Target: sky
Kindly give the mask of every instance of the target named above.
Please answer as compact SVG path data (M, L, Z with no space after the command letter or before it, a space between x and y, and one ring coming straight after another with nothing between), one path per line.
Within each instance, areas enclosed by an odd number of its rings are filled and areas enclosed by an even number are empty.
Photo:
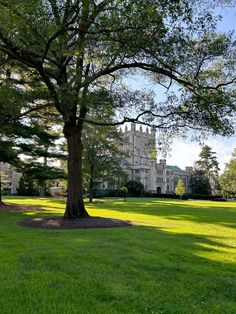
M193 165L194 161L196 161L201 150L201 146L195 142L187 142L180 139L176 139L172 145L172 149L167 160L168 164L177 165L182 168ZM204 143L209 146L216 152L221 171L221 173L224 169L225 165L230 159L234 148L236 148L236 134L229 138L221 137L223 136L211 137ZM217 11L222 15L222 21L219 23L218 28L221 31L227 31L232 30L236 31L236 7L231 8L223 9Z
M171 146L171 150L167 156L167 164L172 165L176 165L183 169L187 166L192 166L198 158L201 148L200 144L196 142L187 141L180 138L176 138ZM234 148L236 148L236 133L233 137L227 138L220 136L213 137L209 137L204 143L212 148L212 149L216 154L221 172L225 169L225 163L229 162ZM222 21L219 22L218 26L218 30L225 32L232 30L236 31L236 6L229 8L223 8L216 10L222 17ZM150 81L146 80L140 81L138 77L133 77L129 83L137 88L150 88ZM158 92L162 93L161 88Z

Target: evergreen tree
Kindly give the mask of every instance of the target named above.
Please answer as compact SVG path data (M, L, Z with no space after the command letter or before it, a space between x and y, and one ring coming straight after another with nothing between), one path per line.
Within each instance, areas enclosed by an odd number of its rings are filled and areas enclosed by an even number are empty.
M35 180L29 175L25 173L21 176L19 183L19 186L17 190L17 194L21 196L38 196L39 194L39 188Z
M201 171L203 175L207 178L210 185L211 189L210 188L211 193L216 191L219 187L219 164L217 160L216 153L212 151L212 150L209 146L205 145L206 146L203 146L201 151L199 155L200 159L195 163L195 167L199 170L198 177L200 178ZM204 180L202 177L203 182L204 184ZM206 184L205 182L205 186L206 188Z
M209 146L205 145L206 146L203 146L201 151L199 155L200 158L196 163L197 168L202 170L206 175L209 181L214 176L218 177L219 171L219 164L217 160L216 153L212 151L212 150Z
M193 194L211 195L211 188L209 180L204 171L200 169L197 169L195 168L192 173L191 175L190 182L192 193Z

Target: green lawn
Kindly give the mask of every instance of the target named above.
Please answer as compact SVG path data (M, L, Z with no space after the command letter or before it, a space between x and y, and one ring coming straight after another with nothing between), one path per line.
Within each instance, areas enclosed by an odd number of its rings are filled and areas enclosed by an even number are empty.
M10 198L5 200L21 204L42 205L42 211L25 213L9 212L0 212L0 314L14 313L19 314L77 313L88 314L99 313L103 314L110 313L218 313L223 314L236 313L236 203L142 199L128 199L128 201L105 199L99 204L87 206L91 215L96 215L130 220L138 224L137 226L125 228L70 230L49 230L25 228L16 225L17 220L39 216L53 216L63 214L64 200L17 198Z

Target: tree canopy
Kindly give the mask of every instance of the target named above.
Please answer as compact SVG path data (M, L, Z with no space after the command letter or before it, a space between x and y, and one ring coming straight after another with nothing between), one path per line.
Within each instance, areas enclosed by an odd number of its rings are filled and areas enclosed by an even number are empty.
M203 129L216 134L230 135L235 129L231 122L235 114L235 48L231 34L217 34L216 29L217 20L209 9L205 7L205 1L129 0L125 1L105 0L21 0L0 0L0 62L2 67L10 69L17 66L25 76L15 75L10 77L17 84L23 80L29 89L48 94L47 98L63 120L64 132L68 147L68 196L65 217L70 218L87 216L83 201L82 164L82 134L84 122L102 125L121 124L127 121L154 125L161 130L179 133L182 128L192 128L199 131ZM131 91L123 79L132 74L149 75L155 84L165 86L167 91L166 101L157 103L153 96L140 91ZM94 120L90 115L91 106L97 101L97 109L104 105L97 96L102 89L111 95L117 114L116 121ZM41 101L32 103L37 107L43 106ZM173 85L179 90L176 94L172 89ZM91 105L91 93L94 97Z
M216 153L212 151L212 148L207 145L204 145L199 155L200 159L196 162L196 166L205 173L209 180L215 176L216 177L218 177L219 170L219 164L217 160Z
M95 181L102 178L104 180L111 180L117 183L126 176L122 167L122 162L124 155L121 149L122 138L118 130L114 126L104 127L102 129L97 126L91 125L87 125L84 133L83 140L83 166L84 176L87 182L87 187L89 192L89 196L90 202L92 202L93 194L93 190Z
M225 169L223 173L220 177L220 182L223 192L227 195L231 195L235 196L236 194L236 149L234 149L231 160L226 164Z

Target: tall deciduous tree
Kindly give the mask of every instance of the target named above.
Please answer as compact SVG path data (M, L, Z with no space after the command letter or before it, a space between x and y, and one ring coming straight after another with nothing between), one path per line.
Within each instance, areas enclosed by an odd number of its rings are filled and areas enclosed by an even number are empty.
M97 126L88 125L90 126L86 126L86 131L83 137L83 165L84 175L86 178L88 183L89 197L90 202L92 202L94 185L96 179L108 180L110 179L117 182L123 177L124 179L125 174L122 168L122 162L124 155L121 150L121 146L122 140L120 135L117 129L113 126L101 128Z
M229 134L233 131L229 118L235 115L234 91L232 87L235 81L233 48L230 35L216 34L216 23L210 12L203 8L205 1L198 1L196 9L193 1L133 0L126 1L104 0L22 0L16 4L16 0L0 1L0 58L3 66L19 66L24 71L29 71L38 79L32 82L30 76L24 78L31 87L41 84L48 92L50 101L63 119L64 133L68 147L68 195L65 214L66 218L84 217L88 215L85 209L83 201L82 164L82 133L85 122L103 125L114 124L114 121L95 121L88 116L90 108L90 93L105 88L113 97L115 106L119 109L124 109L126 102L131 110L121 117L121 110L117 116L116 124L121 124L128 121L146 124L153 124L161 130L175 132L184 127L210 131L214 133ZM157 104L149 97L144 97L139 93L131 93L124 88L119 89L117 84L128 74L151 74L156 84L166 85L167 90L171 91L172 82L178 85L179 92L173 96L171 92L164 103Z
M223 173L220 177L220 183L224 194L229 195L236 195L236 149L234 149L231 160L226 164L225 169Z

